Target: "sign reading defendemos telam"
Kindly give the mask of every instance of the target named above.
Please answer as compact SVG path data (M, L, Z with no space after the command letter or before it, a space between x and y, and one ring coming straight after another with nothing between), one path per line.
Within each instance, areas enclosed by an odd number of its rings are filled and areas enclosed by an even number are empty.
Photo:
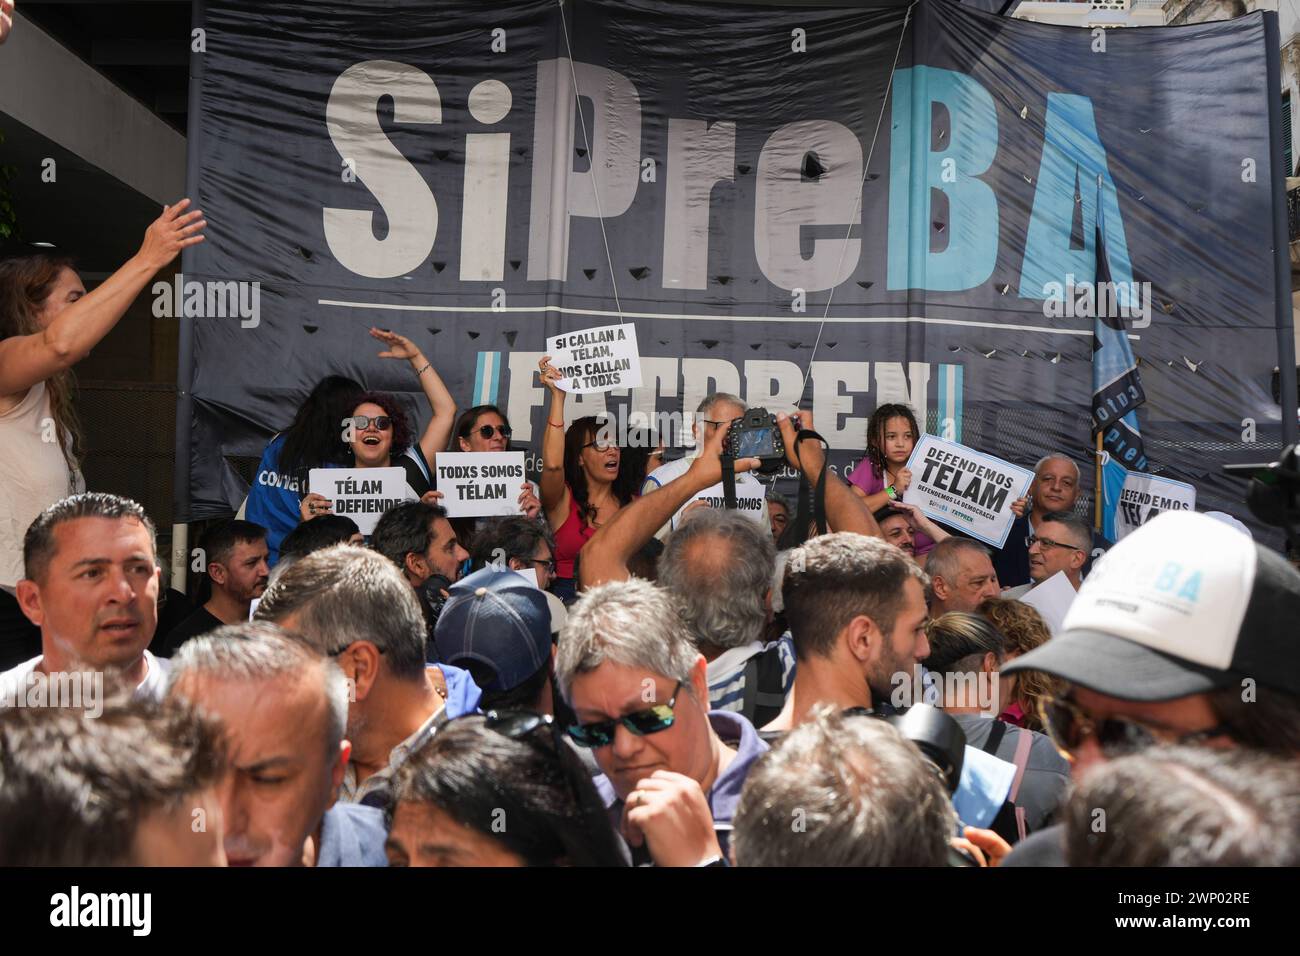
M1128 472L1116 507L1114 528L1117 542L1158 514L1169 510L1195 510L1196 498L1196 489L1190 484L1139 472Z
M331 502L333 513L353 519L362 534L368 536L372 533L382 514L408 498L405 470L399 467L381 468L335 468L311 469L309 473L309 491L323 496Z
M520 513L518 499L525 481L525 452L438 453L435 460L436 486L443 496L440 502L452 518L514 515Z
M556 384L562 391L575 394L584 394L639 387L641 383L641 368L635 326L629 323L589 329L547 337L546 350L562 377Z
M1012 502L1025 495L1034 476L1031 471L956 443L942 440L932 435L924 435L916 445L907 465L912 474L911 482L904 495L904 500L919 506L926 515L993 547L1003 548L1015 516L1010 507Z

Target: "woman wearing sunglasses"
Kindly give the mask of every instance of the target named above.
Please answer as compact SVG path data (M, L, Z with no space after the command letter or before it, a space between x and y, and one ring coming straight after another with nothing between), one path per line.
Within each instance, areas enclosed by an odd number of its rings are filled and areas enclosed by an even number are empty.
M578 554L599 527L608 523L634 497L630 485L620 481L621 451L618 445L602 437L597 418L589 416L577 419L564 431L565 392L555 385L562 376L545 355L539 362L542 383L550 393L551 401L542 449L541 502L555 537L556 576L552 585L552 591L568 605L576 599L576 561Z
M627 863L601 800L581 759L561 738L551 717L526 711L489 711L486 715L471 714L452 720L404 763L396 778L390 831L386 848L391 866L623 866Z
M503 452L508 450L512 430L504 414L497 406L488 404L471 407L461 414L454 430L454 446L451 450L463 452ZM531 482L525 481L518 499L521 513L528 517L535 517L540 513L541 505ZM473 521L473 527L456 525L458 532L466 542L471 541L473 528L479 527L481 520Z
M445 447L456 411L455 403L439 375L416 345L404 335L372 327L369 335L388 346L378 357L408 361L418 379L431 409L431 419L417 441L413 441L409 418L393 396L379 392L367 392L358 398L349 416L341 422L340 435L353 468L402 467L406 473L408 498L420 498L430 491L430 465L439 449ZM331 502L320 494L310 493L303 497L299 514L304 521L331 512Z

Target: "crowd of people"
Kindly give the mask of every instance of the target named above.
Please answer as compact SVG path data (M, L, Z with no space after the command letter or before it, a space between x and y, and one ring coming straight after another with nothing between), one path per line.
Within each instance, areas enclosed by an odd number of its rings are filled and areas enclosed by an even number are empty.
M692 454L665 462L662 447L619 448L592 417L567 422L558 371L544 357L538 371L550 398L538 481L521 485L513 517L449 518L434 479L439 454L507 451L511 424L495 405L459 410L429 358L406 336L375 328L381 358L408 363L429 407L422 433L398 399L337 375L321 380L266 448L241 516L209 524L199 541L205 588L196 601L162 586L155 525L137 502L84 488L68 370L109 331L152 275L202 237L202 214L179 202L150 227L139 255L88 294L68 261L42 254L0 263L0 439L6 449L0 502L0 864L358 866L761 866L1264 865L1300 863L1300 661L1289 619L1300 607L1300 573L1238 526L1196 513L1163 514L1110 548L1079 516L1080 467L1067 453L1044 456L1001 550L940 527L907 499L919 423L905 405L881 405L869 421L867 454L845 480L833 474L809 413L776 415L790 469L825 496L816 521L758 480L756 459L734 461L737 493L758 494L763 507L739 512L700 500L723 480L725 436L746 407L735 395L712 393L696 409ZM403 468L408 494L367 535L306 483L312 468ZM1055 631L1024 597L1059 574L1078 594Z

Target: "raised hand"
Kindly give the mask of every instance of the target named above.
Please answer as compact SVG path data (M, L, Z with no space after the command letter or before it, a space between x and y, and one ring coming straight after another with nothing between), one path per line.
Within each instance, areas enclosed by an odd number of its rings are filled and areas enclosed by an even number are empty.
M165 206L162 214L147 229L138 254L139 259L155 271L160 270L174 260L177 254L183 249L203 241L204 237L201 233L207 224L201 211L197 210L186 213L191 201L187 198L171 206Z
M525 482L522 486L522 491L518 498L518 502L522 513L529 518L536 518L541 509L541 502L535 493L531 482Z
M552 365L550 356L543 356L539 362L539 367L541 382L550 392L554 393L560 390L556 384L562 377L559 371Z
M378 353L378 357L402 360L410 360L420 355L420 351L410 339L400 334L387 330L372 327L369 331L370 335L387 346L386 350Z
M12 28L13 20L13 14L15 5L14 0L0 0L0 43L4 42Z

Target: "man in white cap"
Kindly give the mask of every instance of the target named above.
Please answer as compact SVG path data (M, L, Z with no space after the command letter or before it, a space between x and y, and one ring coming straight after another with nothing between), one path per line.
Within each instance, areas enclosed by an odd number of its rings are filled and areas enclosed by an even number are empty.
M1245 747L1293 758L1300 754L1300 645L1293 623L1300 612L1300 575L1281 556L1214 518L1192 512L1167 512L1123 539L1098 562L1070 609L1059 636L1004 666L1002 674L1040 670L1068 683L1060 697L1044 702L1047 730L1079 772L1114 755L1164 743L1213 747ZM1060 828L1048 828L1022 842L1006 862L1012 865L1063 865Z

